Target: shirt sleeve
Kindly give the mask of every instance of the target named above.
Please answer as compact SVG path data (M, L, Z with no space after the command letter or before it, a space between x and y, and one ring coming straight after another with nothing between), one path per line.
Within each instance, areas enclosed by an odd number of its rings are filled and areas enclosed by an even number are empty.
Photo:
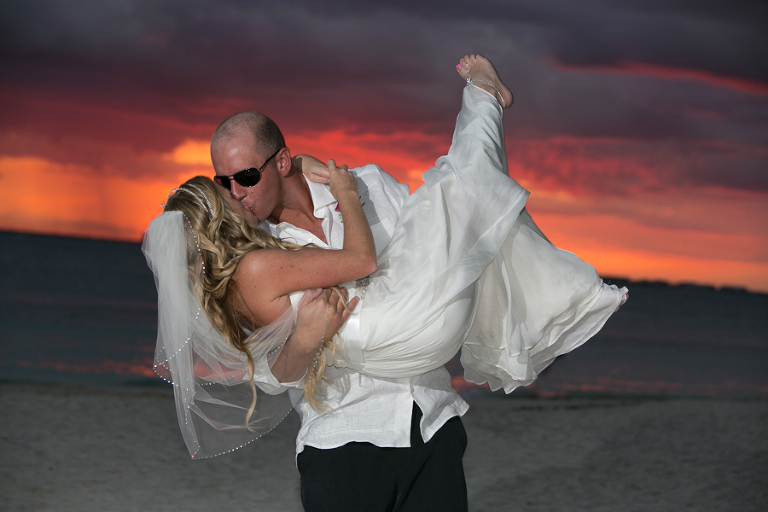
M368 187L381 192L387 199L392 208L399 213L405 201L410 194L409 186L399 182L392 176L381 169L378 165L369 164L353 170L359 177L363 179Z
M279 381L272 373L268 360L266 358L262 358L254 362L254 382L260 389L268 394L274 395L282 393L290 389L303 389L305 376L303 376L298 380L291 382L284 383Z

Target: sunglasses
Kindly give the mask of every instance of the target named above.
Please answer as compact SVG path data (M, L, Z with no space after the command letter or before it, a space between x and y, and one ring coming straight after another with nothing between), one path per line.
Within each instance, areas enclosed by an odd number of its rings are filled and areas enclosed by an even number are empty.
M264 162L262 166L258 168L249 168L238 172L230 176L225 176L217 175L213 177L214 181L226 189L231 191L231 181L233 180L240 185L244 187L251 187L257 184L260 180L264 168L269 162L273 158L284 148L280 148Z

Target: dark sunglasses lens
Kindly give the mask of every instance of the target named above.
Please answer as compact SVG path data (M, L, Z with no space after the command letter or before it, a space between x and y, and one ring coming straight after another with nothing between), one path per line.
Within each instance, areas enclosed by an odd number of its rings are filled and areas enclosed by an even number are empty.
M233 175L232 177L236 182L242 186L247 187L251 187L255 185L260 181L261 173L258 169L254 168L250 168L239 172Z
M230 178L226 176L214 176L214 181L226 189L229 190L231 189Z

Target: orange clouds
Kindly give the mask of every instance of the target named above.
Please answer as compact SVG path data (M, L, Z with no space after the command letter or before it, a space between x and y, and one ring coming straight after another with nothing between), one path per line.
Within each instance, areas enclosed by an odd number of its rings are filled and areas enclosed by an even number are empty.
M286 143L292 149L292 154L305 153L318 157L322 160L335 159L337 164L346 164L353 168L368 164L376 164L403 183L407 183L412 191L423 183L421 176L435 161L438 157L447 152L450 142L450 136L437 136L403 130L384 135L368 133L347 133L340 130L325 132L285 133ZM412 151L415 147L419 148L420 152Z
M126 168L124 172L109 172L109 165L66 164L38 156L0 156L0 229L16 231L139 241L151 219L161 213L160 203L164 202L171 190L190 177L197 175L214 175L210 162L208 140L187 139L170 151L162 153L145 152L142 156L105 145L100 150L121 153L121 159ZM414 133L400 132L384 137L369 134L351 135L339 131L287 134L288 142L293 151L315 155L324 160L335 158L339 164L345 163L352 167L376 163L413 189L421 184L421 174L435 160L425 161L413 156L402 146L418 144L428 147L439 145L438 139Z
M606 215L573 216L541 214L536 211L535 201L530 201L530 210L535 221L553 243L559 247L575 253L583 259L593 264L601 275L651 280L662 280L674 283L686 282L722 286L737 285L755 291L768 291L768 248L764 237L743 233L717 233L694 230L680 230L643 225L634 221Z
M176 147L170 152L163 155L162 159L184 165L194 165L211 168L211 162L209 141L186 139L183 143Z
M597 267L602 274L629 278L743 286L753 290L768 291L768 202L765 194L696 186L662 187L653 158L622 151L635 142L608 138L583 139L560 137L547 140L509 140L510 174L532 192L528 207L535 220L557 246L574 252ZM213 175L208 152L208 140L188 138L169 151L124 155L128 166L149 165L154 171L134 174L113 173L85 164L66 164L35 156L0 157L0 229L138 241L150 220L161 212L160 205L174 187L194 174ZM305 153L354 167L374 162L413 190L421 184L421 173L449 148L450 138L402 130L384 134L335 130L284 133L293 154ZM609 180L637 182L636 189L610 186Z
M161 180L140 180L119 176L100 176L91 169L76 165L66 165L35 157L0 157L0 229L6 230L135 241L140 239L150 219L161 212L160 202L176 184Z

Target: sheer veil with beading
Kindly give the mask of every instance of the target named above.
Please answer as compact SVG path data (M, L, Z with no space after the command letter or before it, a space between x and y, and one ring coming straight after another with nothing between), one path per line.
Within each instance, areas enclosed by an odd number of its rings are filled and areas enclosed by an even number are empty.
M247 368L246 356L230 345L219 330L210 321L200 303L201 280L205 270L199 252L198 242L182 212L170 211L155 218L146 231L142 249L154 274L158 293L158 334L154 366L156 373L173 384L178 421L186 444L192 458L205 458L225 453L243 446L273 429L290 411L292 406L287 393L279 394L277 381L256 382L256 404L253 414L246 420L254 396ZM249 339L256 375L271 375L269 369L295 325L295 313L290 309L274 323L252 333Z

